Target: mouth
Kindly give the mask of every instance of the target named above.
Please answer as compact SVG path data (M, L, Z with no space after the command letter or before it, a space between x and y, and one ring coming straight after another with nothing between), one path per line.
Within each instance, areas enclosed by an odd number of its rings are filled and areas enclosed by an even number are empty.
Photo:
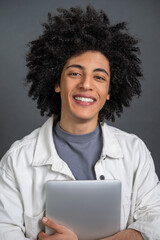
M72 97L74 98L74 99L76 103L78 103L82 105L88 105L86 106L91 105L96 101L96 99L90 96L81 96L77 95Z

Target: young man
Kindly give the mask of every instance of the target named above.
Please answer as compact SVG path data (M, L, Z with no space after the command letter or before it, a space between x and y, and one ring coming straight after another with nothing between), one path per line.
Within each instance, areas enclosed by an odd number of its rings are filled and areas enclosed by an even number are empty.
M134 95L140 95L141 91L139 80L141 76L140 63L137 55L139 51L136 40L127 32L125 23L111 25L107 17L103 11L97 12L89 5L85 11L77 7L69 10L60 9L58 15L54 16L49 15L48 23L44 24L45 29L42 35L36 40L30 43L30 51L27 57L27 64L29 71L26 81L31 84L29 95L35 98L42 115L46 112L51 116L43 126L21 140L13 144L0 163L0 174L1 178L0 189L1 194L0 203L0 239L6 240L18 239L63 240L77 240L77 235L65 227L57 224L44 217L45 203L44 185L48 180L103 179L121 179L122 186L121 231L105 240L139 240L143 239L150 240L156 240L160 239L159 227L160 223L160 190L159 181L155 173L153 161L150 154L145 145L138 137L108 126L105 120L114 120L115 114L119 116L123 110L123 106L129 106L130 101ZM56 234L49 236L44 232L44 225L56 230Z

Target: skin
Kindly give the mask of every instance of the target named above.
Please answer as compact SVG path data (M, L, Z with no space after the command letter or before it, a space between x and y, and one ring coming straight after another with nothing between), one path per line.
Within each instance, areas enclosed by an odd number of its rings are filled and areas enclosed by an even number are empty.
M69 59L64 67L61 75L60 84L55 86L55 91L61 94L61 100L62 104L61 109L61 115L60 124L61 128L68 132L75 134L83 134L88 133L92 131L96 128L98 121L98 114L101 109L106 101L110 98L109 90L110 78L110 68L108 59L104 55L99 52L95 51L88 51L78 56ZM57 233L50 236L43 232L38 233L38 240L79 240L75 233L63 226L56 223L45 217L42 220L43 224L48 227L55 230ZM143 240L142 236L138 231L131 229L128 229L111 236L100 240ZM83 97L88 99L94 99L87 102L83 102L78 99L75 99L75 97Z
M78 238L75 233L72 232L72 231L61 225L57 224L49 219L45 217L42 220L42 221L44 225L53 229L56 230L56 234L49 236L46 233L42 232L39 233L37 239L40 240L78 240ZM135 230L131 229L126 229L128 230L124 230L114 235L103 239L98 239L101 240L143 240L143 238L139 232Z
M40 240L78 240L78 238L72 231L61 225L57 224L54 222L45 217L42 220L42 221L44 224L44 225L53 229L56 231L56 234L50 236L49 237L46 233L42 232L39 233L37 239Z
M93 51L88 51L78 56L73 57L68 60L64 67L61 75L60 84L55 86L55 91L61 95L61 114L60 125L62 129L68 132L75 134L83 134L88 133L95 130L98 120L98 114L101 109L105 103L110 97L109 91L110 75L110 68L108 59L104 55L99 52ZM93 102L83 102L75 99L75 96L80 97L89 98L93 100Z

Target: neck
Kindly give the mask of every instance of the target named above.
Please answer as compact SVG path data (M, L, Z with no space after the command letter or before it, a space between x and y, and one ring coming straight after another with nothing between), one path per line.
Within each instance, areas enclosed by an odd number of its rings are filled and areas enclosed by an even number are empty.
M60 126L63 130L72 134L75 134L80 135L89 133L95 130L97 126L98 121L94 122L91 123L90 121L88 122L83 121L71 122L60 120Z

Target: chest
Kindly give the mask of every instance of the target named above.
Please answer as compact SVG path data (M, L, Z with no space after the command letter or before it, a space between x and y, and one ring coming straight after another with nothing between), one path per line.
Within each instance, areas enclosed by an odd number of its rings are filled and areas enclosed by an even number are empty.
M69 168L66 164L59 163L59 165L55 166L50 165L46 165L29 169L23 175L23 176L19 182L23 205L25 214L24 219L26 227L26 231L31 231L28 229L32 229L36 234L41 230L43 230L43 226L40 223L41 219L45 213L45 185L48 180L74 180L73 174ZM120 159L114 159L106 158L105 160L101 159L96 163L94 168L97 179L100 180L103 176L107 179L118 179L122 182L121 213L121 230L126 228L130 211L132 198L132 187L131 189L133 178L133 174L130 169L133 169L130 167ZM30 234L28 232L28 237Z

